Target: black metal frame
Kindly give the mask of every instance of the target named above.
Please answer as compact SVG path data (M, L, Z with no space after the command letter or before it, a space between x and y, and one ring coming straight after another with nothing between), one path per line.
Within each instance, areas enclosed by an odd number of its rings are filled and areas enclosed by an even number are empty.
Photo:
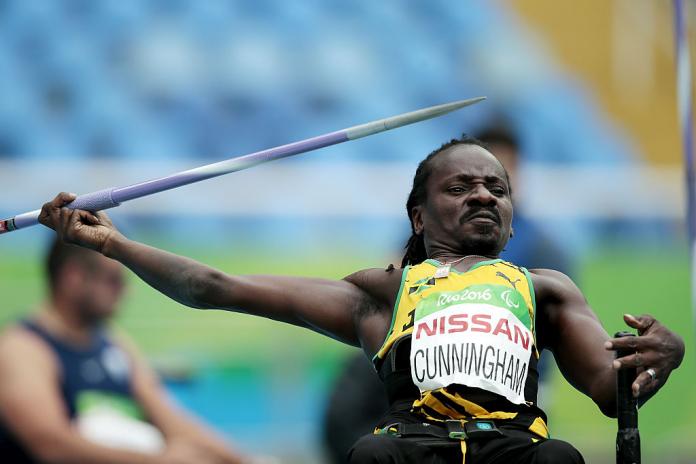
M618 429L616 441L616 460L617 464L641 464L640 442L640 438L638 426L638 403L632 392L632 384L636 378L637 372L635 368L625 368L617 371L617 384L616 397L617 409ZM630 350L616 350L616 358L627 356L634 353ZM626 332L620 332L615 334L616 338L623 337L636 336L634 334Z

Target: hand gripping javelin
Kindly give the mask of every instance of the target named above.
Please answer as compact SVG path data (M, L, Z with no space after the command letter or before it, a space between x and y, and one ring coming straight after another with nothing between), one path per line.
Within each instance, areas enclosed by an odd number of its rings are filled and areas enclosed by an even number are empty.
M118 188L109 188L79 196L72 202L66 206L71 209L81 209L94 212L118 206L124 202L248 168L266 162L303 153L336 144L368 136L443 115L484 100L484 96L430 107L359 125L299 141L184 171L160 178ZM0 235L9 232L38 224L39 209L0 221Z

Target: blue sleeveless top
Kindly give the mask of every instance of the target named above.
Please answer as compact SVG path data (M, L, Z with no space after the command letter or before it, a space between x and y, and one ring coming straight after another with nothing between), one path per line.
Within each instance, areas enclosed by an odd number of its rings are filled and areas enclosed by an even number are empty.
M81 412L99 404L107 403L111 406L128 411L129 415L142 416L132 397L132 369L131 360L121 348L114 344L104 331L96 331L88 346L79 348L57 339L34 321L22 320L20 326L38 336L49 346L56 356L58 363L59 385L70 419L77 417ZM0 421L0 454L2 462L25 463L34 463L22 447ZM4 460L11 457L8 461Z
M103 331L96 332L93 337L89 346L78 348L57 339L33 321L24 320L20 324L26 329L42 338L50 347L57 357L59 364L60 387L69 413L70 418L74 418L78 412L81 395L86 392L97 392L130 398L132 394L131 387L131 361L123 350L114 344Z

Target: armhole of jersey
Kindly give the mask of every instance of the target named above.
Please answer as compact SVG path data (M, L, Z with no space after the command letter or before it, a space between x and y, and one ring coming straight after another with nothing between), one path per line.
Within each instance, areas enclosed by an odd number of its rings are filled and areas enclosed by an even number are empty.
M528 287L533 307L533 331L536 340L536 328L537 312L535 292L533 282L530 274L527 268L521 267L527 279Z
M398 311L403 290L407 274L411 266L407 265L402 271L401 281L400 285L394 305L392 317L390 325L387 334L380 347L375 355L372 359L373 363L378 359L379 352L381 352L384 346L392 334L393 328Z

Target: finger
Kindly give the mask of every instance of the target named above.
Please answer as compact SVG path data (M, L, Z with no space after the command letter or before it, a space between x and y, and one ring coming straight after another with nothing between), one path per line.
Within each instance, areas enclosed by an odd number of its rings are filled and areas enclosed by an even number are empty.
M612 338L605 342L605 349L610 350L628 350L635 351L637 350L638 342L639 337L631 336L626 337Z
M639 334L641 334L648 330L655 322L655 318L649 315L642 315L637 317L629 314L624 314L624 320L626 324L638 330Z
M59 208L64 206L75 200L77 196L73 193L64 192L60 192L51 202L55 208Z
M62 220L62 227L65 237L67 241L73 242L73 237L75 230L79 229L81 225L85 223L86 218L85 215L85 211L77 210L71 210L67 208L63 208L61 220Z
M113 225L112 224L112 223L109 216L103 211L98 211L94 213L97 217L98 223L109 226Z
M643 367L647 365L653 365L656 361L654 357L649 353L644 353L638 352L630 355L615 359L612 364L614 369L638 368Z
M42 224L55 230L56 226L59 224L59 211L64 205L73 201L76 197L76 195L71 193L61 192L52 200L44 204L39 215L39 222Z
M99 223L98 218L92 212L83 210L67 210L70 211L68 226L71 230L77 229L81 225L86 225L91 226Z
M70 221L74 211L64 207L59 210L59 222L60 226L58 231L61 236L66 236L70 228Z
M88 211L80 210L76 210L78 213L78 217L81 222L86 224L93 225L98 225L100 222L99 218L93 213Z
M53 207L52 202L48 202L43 205L38 219L40 223L50 228L55 230L57 225L56 218L56 208Z
M605 349L617 351L623 350L630 351L641 351L645 352L653 350L660 346L661 342L659 337L651 335L642 335L644 336L623 337L610 339L604 343Z
M647 371L644 371L638 375L635 380L632 384L632 392L634 397L651 393L659 384L659 378L656 371L655 381L652 377Z

